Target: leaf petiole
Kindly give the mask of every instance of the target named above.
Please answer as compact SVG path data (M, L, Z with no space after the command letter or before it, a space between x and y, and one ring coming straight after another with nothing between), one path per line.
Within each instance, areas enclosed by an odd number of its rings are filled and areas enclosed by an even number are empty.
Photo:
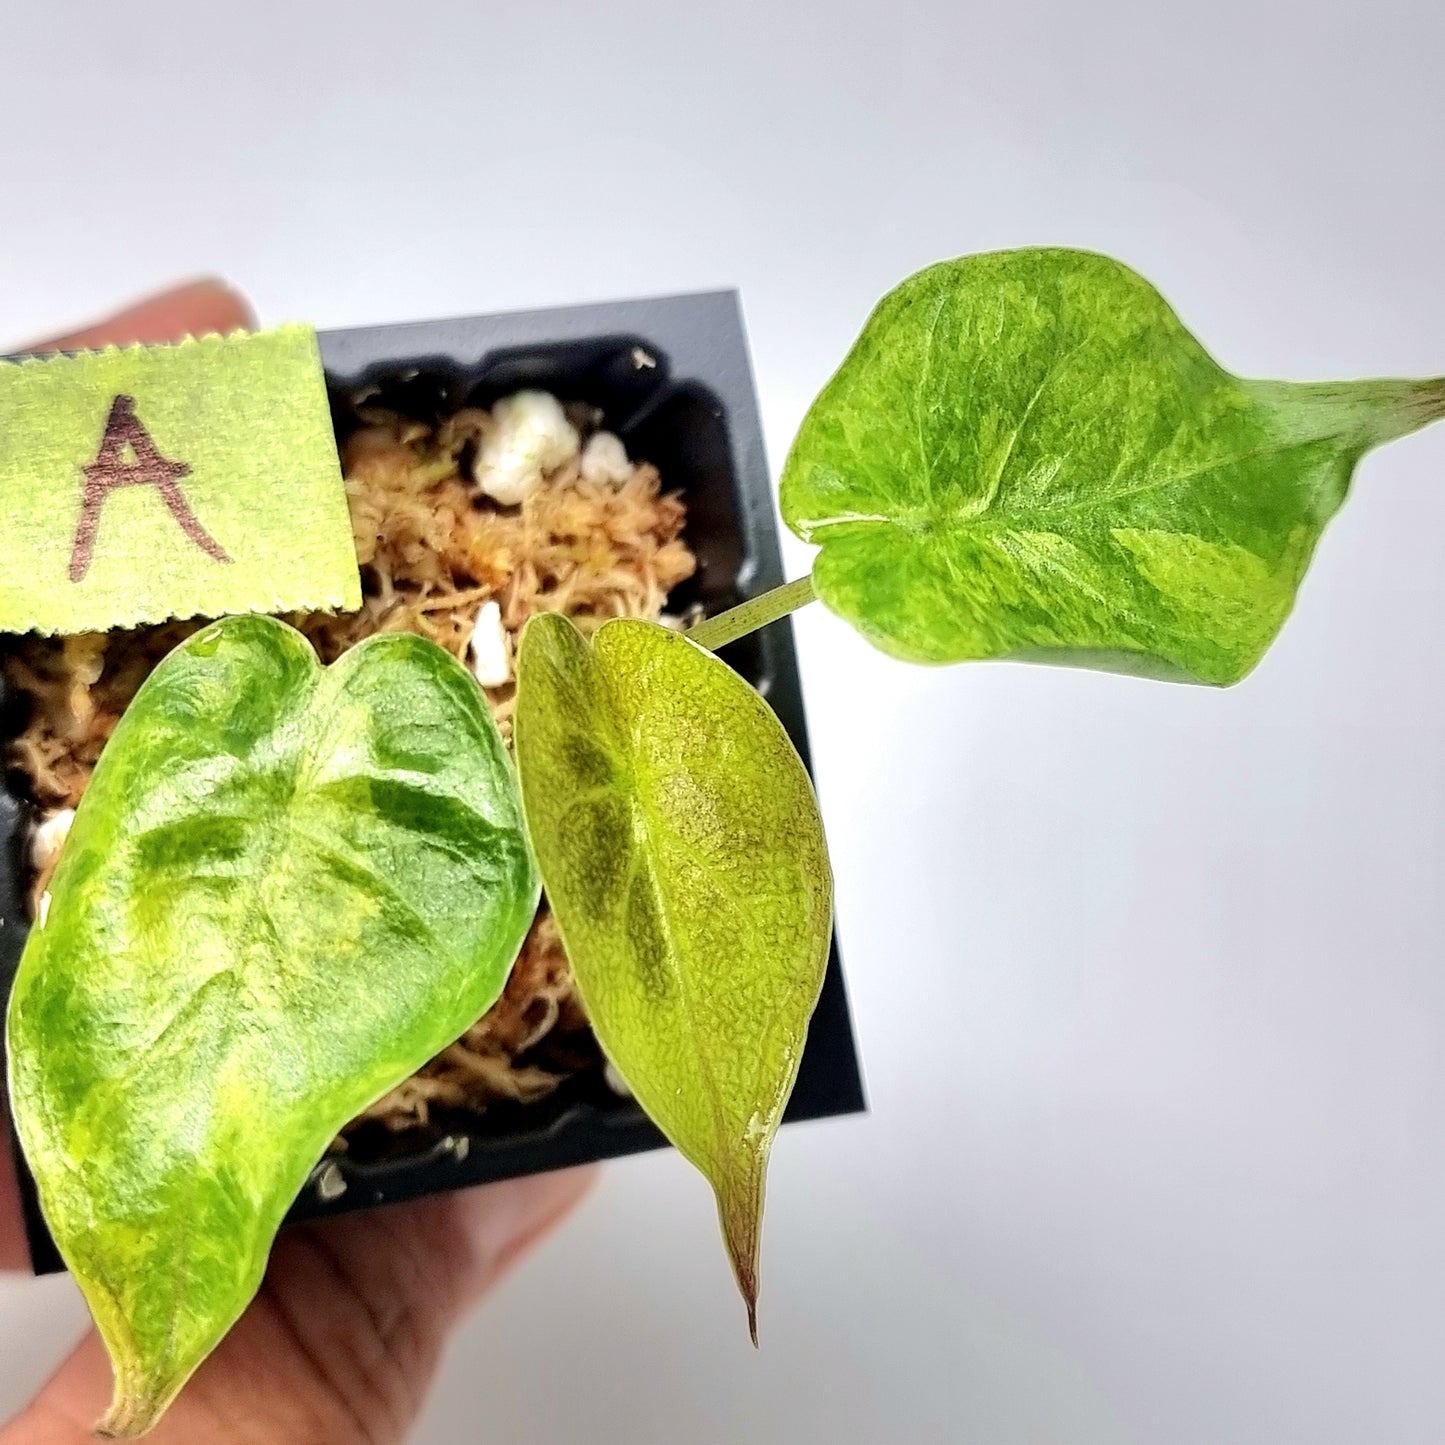
M697 624L685 633L688 639L700 646L713 651L776 621L815 600L811 576L805 576L775 588Z

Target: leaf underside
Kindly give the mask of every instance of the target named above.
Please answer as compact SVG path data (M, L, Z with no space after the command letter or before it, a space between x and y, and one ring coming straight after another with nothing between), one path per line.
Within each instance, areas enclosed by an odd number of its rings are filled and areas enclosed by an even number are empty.
M1445 381L1300 384L1239 380L1215 364L1150 285L1122 264L1088 252L1037 248L975 256L936 265L907 280L880 303L849 356L810 409L788 459L781 484L782 514L799 537L821 544L812 572L818 596L881 649L905 660L934 663L1002 657L1058 662L1214 684L1235 683L1257 663L1285 620L1323 527L1345 498L1355 463L1367 449L1445 415Z
M337 1130L462 1032L497 998L536 907L538 889L510 764L479 689L456 660L418 637L388 633L362 643L326 670L302 636L275 620L247 615L207 627L162 662L129 707L93 774L52 883L49 912L29 937L9 1011L10 1086L17 1124L55 1240L87 1298L116 1370L116 1396L103 1430L123 1437L145 1432L255 1294L280 1220Z
M797 1073L810 1016L822 984L831 931L832 887L822 827L806 770L777 718L753 689L715 656L665 628L632 620L608 622L590 643L561 615L540 615L527 624L519 655L515 745L527 818L545 887L597 1037L647 1113L715 1188L724 1236L756 1338L759 1241L767 1154Z

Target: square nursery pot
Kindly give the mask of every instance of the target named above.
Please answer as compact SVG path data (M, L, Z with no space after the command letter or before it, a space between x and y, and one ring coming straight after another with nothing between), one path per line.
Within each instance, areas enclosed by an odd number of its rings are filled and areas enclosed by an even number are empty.
M527 386L602 408L605 425L624 439L630 455L657 464L667 488L682 490L688 507L686 537L698 560L697 574L671 594L671 610L699 601L710 615L784 582L769 477L738 297L731 291L453 320L353 329L319 335L339 440L354 424L351 399L363 388L380 388L384 402L403 412L433 417L472 402L484 404ZM389 1149L368 1157L336 1156L317 1166L288 1218L308 1219L662 1147L666 1142L635 1103L612 1092L595 1069L572 1077L549 1099L529 1105L493 1105L483 1114L397 1135ZM786 1119L792 1121L863 1111L865 1103L836 940ZM809 756L790 622L784 620L723 650L721 655L769 699L806 763ZM26 933L24 854L29 822L25 803L9 791L0 791L0 994L7 998ZM63 1269L36 1203L32 1180L16 1149L33 1263L38 1274ZM0 727L13 731L15 708L3 706Z

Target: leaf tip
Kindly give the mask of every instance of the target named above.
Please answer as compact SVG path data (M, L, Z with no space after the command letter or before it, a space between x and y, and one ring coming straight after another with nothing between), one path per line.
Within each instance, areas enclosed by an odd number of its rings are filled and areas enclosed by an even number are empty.
M94 1438L102 1440L125 1440L139 1438L149 1433L158 1424L165 1407L149 1400L124 1397L118 1394L103 1419L97 1423L92 1432Z
M747 1311L749 1334L754 1347L758 1348L757 1308L759 1289L761 1223L763 1204L763 1172L761 1167L739 1187L719 1184L717 1188L719 1211L726 1247L738 1287Z
M144 1372L128 1367L125 1358L112 1353L115 1382L111 1403L103 1418L93 1427L92 1438L104 1440L130 1440L146 1436L158 1426L185 1379L169 1381L152 1375L147 1383Z
M746 1308L749 1336L754 1349L759 1349L758 1320L758 1300L759 1286L756 1254L746 1262L733 1253L733 1246L730 1238L729 1249L739 1290Z

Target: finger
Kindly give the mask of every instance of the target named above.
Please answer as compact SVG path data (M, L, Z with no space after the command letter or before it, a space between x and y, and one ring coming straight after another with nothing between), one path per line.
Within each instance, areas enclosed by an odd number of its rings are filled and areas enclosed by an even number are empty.
M0 1106L0 1271L23 1270L29 1267L30 1261L16 1179L13 1166L9 1130L4 1108Z
M576 1205L592 1183L594 1170L575 1170L517 1180L284 1231L276 1245L260 1295L213 1356L202 1366L150 1439L156 1445L296 1445L396 1445L403 1441L423 1401L448 1332L466 1310ZM110 1371L103 1349L93 1333L63 1365L26 1412L0 1432L0 1445L83 1445L109 1400Z
M176 341L186 336L253 328L256 321L249 305L240 295L220 281L207 279L181 285L127 307L104 321L66 335L20 348L25 351L75 350L114 345ZM30 1258L26 1243L4 1110L0 1107L0 1271L29 1268Z
M225 334L238 329L253 329L256 323L251 307L239 294L218 280L204 279L175 287L136 303L105 320L73 332L22 348L26 351L71 350L92 349L108 345L153 344L179 340L188 335Z

